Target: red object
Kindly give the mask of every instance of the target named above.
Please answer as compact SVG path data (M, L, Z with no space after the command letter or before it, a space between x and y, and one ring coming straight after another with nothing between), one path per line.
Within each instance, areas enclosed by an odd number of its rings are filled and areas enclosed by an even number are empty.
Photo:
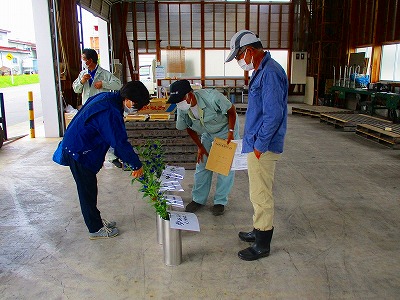
M98 25L95 25L94 28L95 31L98 31Z

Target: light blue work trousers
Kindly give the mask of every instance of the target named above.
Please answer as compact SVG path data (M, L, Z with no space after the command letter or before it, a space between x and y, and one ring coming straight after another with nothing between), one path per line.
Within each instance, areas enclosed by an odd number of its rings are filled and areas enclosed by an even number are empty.
M211 187L212 181L212 177L214 172L206 169L205 168L207 161L207 157L205 154L203 157L203 162L197 163L195 172L194 177L194 185L192 191L192 200L200 204L204 205L206 204ZM234 181L235 171L230 171L227 177L221 174L217 174L216 191L214 197L214 205L219 204L226 205L228 201L228 195L233 187ZM211 146L215 136L208 133L203 133L201 137L201 141L208 153L210 152ZM225 137L220 137L226 139L226 135ZM235 139L239 137L236 135Z

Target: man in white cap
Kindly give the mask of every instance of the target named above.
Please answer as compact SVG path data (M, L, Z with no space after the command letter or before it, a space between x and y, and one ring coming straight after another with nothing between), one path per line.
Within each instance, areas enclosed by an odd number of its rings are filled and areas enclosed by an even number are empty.
M286 73L280 65L273 59L268 51L264 52L261 41L253 32L246 30L241 30L234 35L230 42L230 52L225 62L235 59L244 71L254 70L250 80L248 94L248 105L245 122L242 153L248 153L249 196L254 209L253 222L253 230L249 232L239 232L239 238L244 241L254 243L249 247L238 252L238 256L244 260L251 261L270 255L270 244L273 233L274 202L272 192L276 162L283 151L284 141L287 124L287 111L288 81Z

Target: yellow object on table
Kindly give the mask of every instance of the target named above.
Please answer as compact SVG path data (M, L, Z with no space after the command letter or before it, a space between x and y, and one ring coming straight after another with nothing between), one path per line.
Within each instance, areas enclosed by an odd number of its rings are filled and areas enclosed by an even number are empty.
M171 116L171 114L169 113L151 113L150 115L149 113L150 119L151 120L169 120Z

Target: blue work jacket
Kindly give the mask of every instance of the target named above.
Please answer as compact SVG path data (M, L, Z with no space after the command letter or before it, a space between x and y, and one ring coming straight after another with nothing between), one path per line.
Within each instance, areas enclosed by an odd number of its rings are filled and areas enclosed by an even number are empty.
M287 75L283 69L271 56L269 52L266 52L262 61L257 71L253 72L249 85L248 96L248 106L246 115L243 140L242 153L247 153L251 152L255 149L263 153L267 151L278 153L283 153L284 140L287 126L287 112L288 82Z
M119 92L103 92L89 98L72 120L67 129L61 144L64 152L71 156L86 168L96 173L100 170L103 165L106 154L110 146L114 149L114 154L124 162L130 165L134 171L139 169L142 165L137 154L135 153L131 144L129 143L123 118L123 100Z

